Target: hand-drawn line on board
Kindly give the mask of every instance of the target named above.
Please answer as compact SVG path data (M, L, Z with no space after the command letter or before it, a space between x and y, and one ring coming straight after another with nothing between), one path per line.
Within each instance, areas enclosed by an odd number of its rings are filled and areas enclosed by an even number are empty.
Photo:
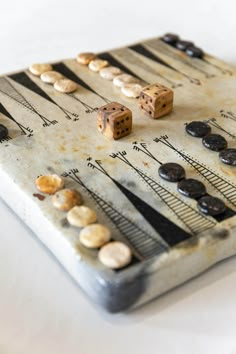
M201 84L200 80L191 76L176 68L172 65L168 63L164 60L159 57L158 55L153 53L149 50L143 46L138 44L130 47L129 48L131 49L139 54L140 54L154 61L159 64L164 66L169 69L176 72L185 78L191 83L195 84L196 85L201 85Z
M109 99L101 95L92 88L76 74L67 66L62 62L60 62L53 64L54 71L55 70L56 70L69 79L75 82L80 86L94 94L100 98L106 103L112 102ZM86 110L86 113L91 113L96 111L99 109L96 107L92 107L85 102L82 101L79 97L80 96L73 93L71 93L67 95L69 96L83 105Z
M134 253L139 260L144 260L159 254L168 249L168 246L158 240L136 224L117 209L114 205L107 201L103 198L96 192L87 186L80 178L78 169L71 169L71 170L62 174L63 177L72 179L74 181L84 188L90 196L96 203L99 207L125 239L128 243L134 252Z
M142 142L143 143L134 142L133 145L134 143L133 149L139 152L141 152L150 157L156 162L161 165L162 164L151 152L149 148L147 148L147 144ZM236 212L231 209L228 207L227 206L225 212L219 215L213 216L211 217L213 218L219 222L231 217L235 215ZM197 212L202 216L207 216L197 211ZM184 215L186 215L185 213Z
M153 140L157 143L161 143L166 146L172 150L184 160L192 167L211 185L232 205L236 208L236 185L226 179L199 161L183 151L175 147L168 139L169 139L167 135L163 135L165 136L158 137Z
M129 190L123 185L115 179L109 175L105 169L101 165L101 161L96 160L96 165L90 162L88 165L93 168L95 168L100 172L109 177L112 181L120 190L133 205L142 215L146 220L156 231L162 238L165 242L171 246L173 246L189 238L191 235L175 224L164 216L135 194ZM117 155L116 154L112 154L111 157L116 159Z
M36 109L24 96L11 82L7 77L0 77L0 92L7 96L26 109L33 113L42 120L43 124L43 127L47 127L51 125L54 125L58 123L56 120L52 120L52 121L48 119L39 113Z
M232 120L236 122L236 116L233 112L229 111L221 110L220 111L221 116L227 119L228 119Z
M129 48L141 55L155 62L165 66L172 70L176 71L177 72L186 78L192 83L195 84L200 85L200 80L196 78L194 78L180 70L171 65L165 61L155 54L150 50L148 48L141 44L137 44L135 45L129 47ZM194 69L199 71L202 75L203 74L208 77L212 77L213 76L209 74L200 69L196 69L194 66L189 64L189 66L193 67ZM182 86L182 84L179 84L179 86Z
M177 83L169 78L165 76L155 69L150 65L149 65L139 58L133 54L132 50L131 49L133 48L122 48L124 49L115 50L113 54L114 55L118 56L121 62L122 59L126 61L126 63L130 63L132 65L136 67L142 68L146 72L148 72L153 75L158 77L163 80L169 85L173 88L176 88L184 85L181 83ZM168 66L168 68L174 70L172 67ZM160 64L164 65L164 63L157 62ZM145 81L147 81L146 79L145 77Z
M207 120L204 121L207 123L223 132L233 139L236 139L236 135L235 135L227 130L223 127L217 122L216 118L211 118Z
M182 61L178 54L179 50L169 46L169 45L163 42L162 40L158 39L153 39L155 40L148 41L147 44L155 50L178 61L183 62L183 64L188 65L186 60L182 59ZM203 62L203 63L216 69L222 74L226 74L231 75L233 74L231 70L222 68L219 66L206 59L206 57L202 57L204 58L193 58L195 66L196 64L197 66L197 61Z
M77 121L79 116L78 114L70 112L69 110L65 108L60 105L55 101L38 85L28 76L26 72L18 72L18 73L7 76L9 77L16 82L21 85L30 90L36 94L37 94L51 103L55 105L65 114L65 118L69 120L73 119L73 121Z
M166 204L166 205L177 218L189 231L192 235L198 234L211 228L217 225L215 221L203 215L192 207L192 206L185 202L177 195L173 193L166 188L151 177L150 177L140 169L135 166L128 160L126 151L111 154L112 158L117 158L125 163L134 170L143 181L155 194L160 200ZM138 146L135 146L137 151Z
M5 116L10 120L16 124L20 130L22 135L27 135L25 136L29 137L33 136L33 129L29 128L31 127L26 127L15 119L3 105L3 104L0 103L0 113L1 113ZM9 139L8 139L7 140L11 140ZM7 139L3 139L5 140Z

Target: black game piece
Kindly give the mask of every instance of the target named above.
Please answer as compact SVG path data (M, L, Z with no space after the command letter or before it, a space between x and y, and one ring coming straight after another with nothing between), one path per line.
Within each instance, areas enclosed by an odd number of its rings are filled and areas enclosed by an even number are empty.
M203 213L208 215L215 216L223 213L226 209L225 203L220 199L215 197L210 196L206 195L208 196L203 196L203 197L199 199L197 205L199 210Z
M192 121L191 123L187 124L186 128L185 128L187 133L192 136L195 137L201 138L206 136L207 135L211 133L211 128L207 123L200 121Z
M175 45L177 49L181 50L182 51L186 51L188 47L190 47L194 46L194 43L189 41L188 41L181 40L177 41Z
M180 165L176 163L165 163L160 166L158 170L159 176L165 180L169 181L170 182L177 182L185 178L185 172L184 168Z
M0 140L1 140L7 137L8 135L8 130L4 125L0 124Z
M199 59L203 58L204 54L203 50L201 48L193 46L191 46L186 49L186 54L191 57L199 58Z
M206 189L203 183L200 181L193 179L183 179L185 180L181 180L178 184L178 191L185 196L188 197L195 199L197 199L205 195L206 193Z
M161 40L170 45L175 45L175 43L179 40L179 36L171 33L168 33L164 35L161 39Z
M218 134L210 134L206 136L202 139L202 141L203 145L207 148L211 150L219 152L220 151L226 149L228 144L225 138L222 136Z
M236 149L234 148L230 148L223 150L219 153L219 157L221 161L225 164L233 166L236 166Z

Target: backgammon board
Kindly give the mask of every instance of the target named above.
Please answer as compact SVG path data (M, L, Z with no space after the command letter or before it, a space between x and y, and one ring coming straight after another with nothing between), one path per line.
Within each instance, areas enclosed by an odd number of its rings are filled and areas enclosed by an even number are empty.
M204 59L192 58L163 42L159 37L140 43L96 54L111 64L149 84L160 83L174 90L174 108L172 113L160 119L150 119L139 108L137 99L125 97L118 88L84 66L78 64L74 58L53 63L53 68L79 85L77 92L66 94L59 93L26 70L1 76L0 81L0 122L8 128L10 136L0 141L0 196L33 231L93 301L113 313L134 308L160 295L202 272L221 260L236 254L236 176L235 167L223 164L215 152L205 149L199 140L188 135L185 130L186 123L196 120L208 122L213 132L224 136L232 149L236 144L236 103L235 99L236 81L236 69L205 53ZM51 173L59 175L65 179L66 186L80 191L87 205L96 210L100 222L109 226L112 232L112 239L124 242L133 250L133 261L127 267L117 270L108 269L97 258L97 250L86 249L78 240L79 230L69 225L64 213L52 207L51 196L41 196L35 186L36 177ZM175 184L160 179L158 172L159 165L168 162L181 163L189 178L197 178L205 184L208 193L223 200L227 207L226 212L217 218L199 212L196 201L180 195ZM131 134L119 140L109 140L96 130L97 108L113 101L119 102L130 109L133 114L133 129Z

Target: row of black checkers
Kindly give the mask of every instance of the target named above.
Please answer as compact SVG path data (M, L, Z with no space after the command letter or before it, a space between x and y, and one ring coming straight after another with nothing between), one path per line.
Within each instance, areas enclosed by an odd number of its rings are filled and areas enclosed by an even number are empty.
M199 210L203 213L214 217L224 213L227 209L225 203L220 199L207 194L206 188L204 184L200 181L195 179L190 178L186 178L186 173L183 167L176 163L165 163L160 166L158 172L160 177L165 180L171 182L178 182L177 188L180 194L193 199L197 200L197 206Z
M203 50L200 48L195 46L193 42L180 39L180 38L178 35L170 33L168 33L161 37L161 39L162 41L180 50L185 52L188 56L198 58L203 58L204 54Z
M203 146L212 151L219 152L219 158L224 164L232 166L236 166L236 148L228 148L228 143L226 139L222 135L218 134L211 134L211 127L206 122L200 121L194 121L186 125L186 132L190 135L197 138L202 138L202 142Z
M212 196L207 193L205 185L201 181L194 179L186 179L186 173L183 167L176 163L166 163L161 165L158 171L161 178L170 182L178 182L178 192L185 196L197 200L198 209L203 213L214 217L223 214L227 208L224 202L220 199ZM227 149L227 142L224 137L218 134L211 134L211 127L206 122L198 121L194 121L186 125L186 132L190 135L197 138L202 138L202 142L204 146L213 151L217 151L222 162L228 165L236 166L236 148Z

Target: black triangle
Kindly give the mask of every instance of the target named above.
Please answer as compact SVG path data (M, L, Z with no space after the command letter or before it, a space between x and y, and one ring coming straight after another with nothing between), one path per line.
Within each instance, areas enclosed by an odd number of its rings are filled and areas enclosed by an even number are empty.
M0 102L0 112L4 115L8 117L9 119L14 120L14 118L12 116Z
M154 54L149 50L142 45L141 44L137 44L137 45L130 46L129 48L134 51L156 62L173 70L177 72L179 71L175 69L175 68L164 61L161 58Z
M20 84L26 88L39 95L43 98L47 100L52 103L56 104L51 98L51 97L44 92L33 80L31 80L29 76L24 72L20 72L15 74L9 75L9 78Z
M171 246L174 246L179 243L191 237L191 235L172 222L140 198L117 181L113 179L112 180L114 183L127 198L133 205L143 216L146 220L157 232L165 241L165 242Z
M79 85L93 93L97 94L98 93L94 90L86 83L80 78L62 62L60 62L52 65L54 70L59 72L66 77L71 80L75 82Z

